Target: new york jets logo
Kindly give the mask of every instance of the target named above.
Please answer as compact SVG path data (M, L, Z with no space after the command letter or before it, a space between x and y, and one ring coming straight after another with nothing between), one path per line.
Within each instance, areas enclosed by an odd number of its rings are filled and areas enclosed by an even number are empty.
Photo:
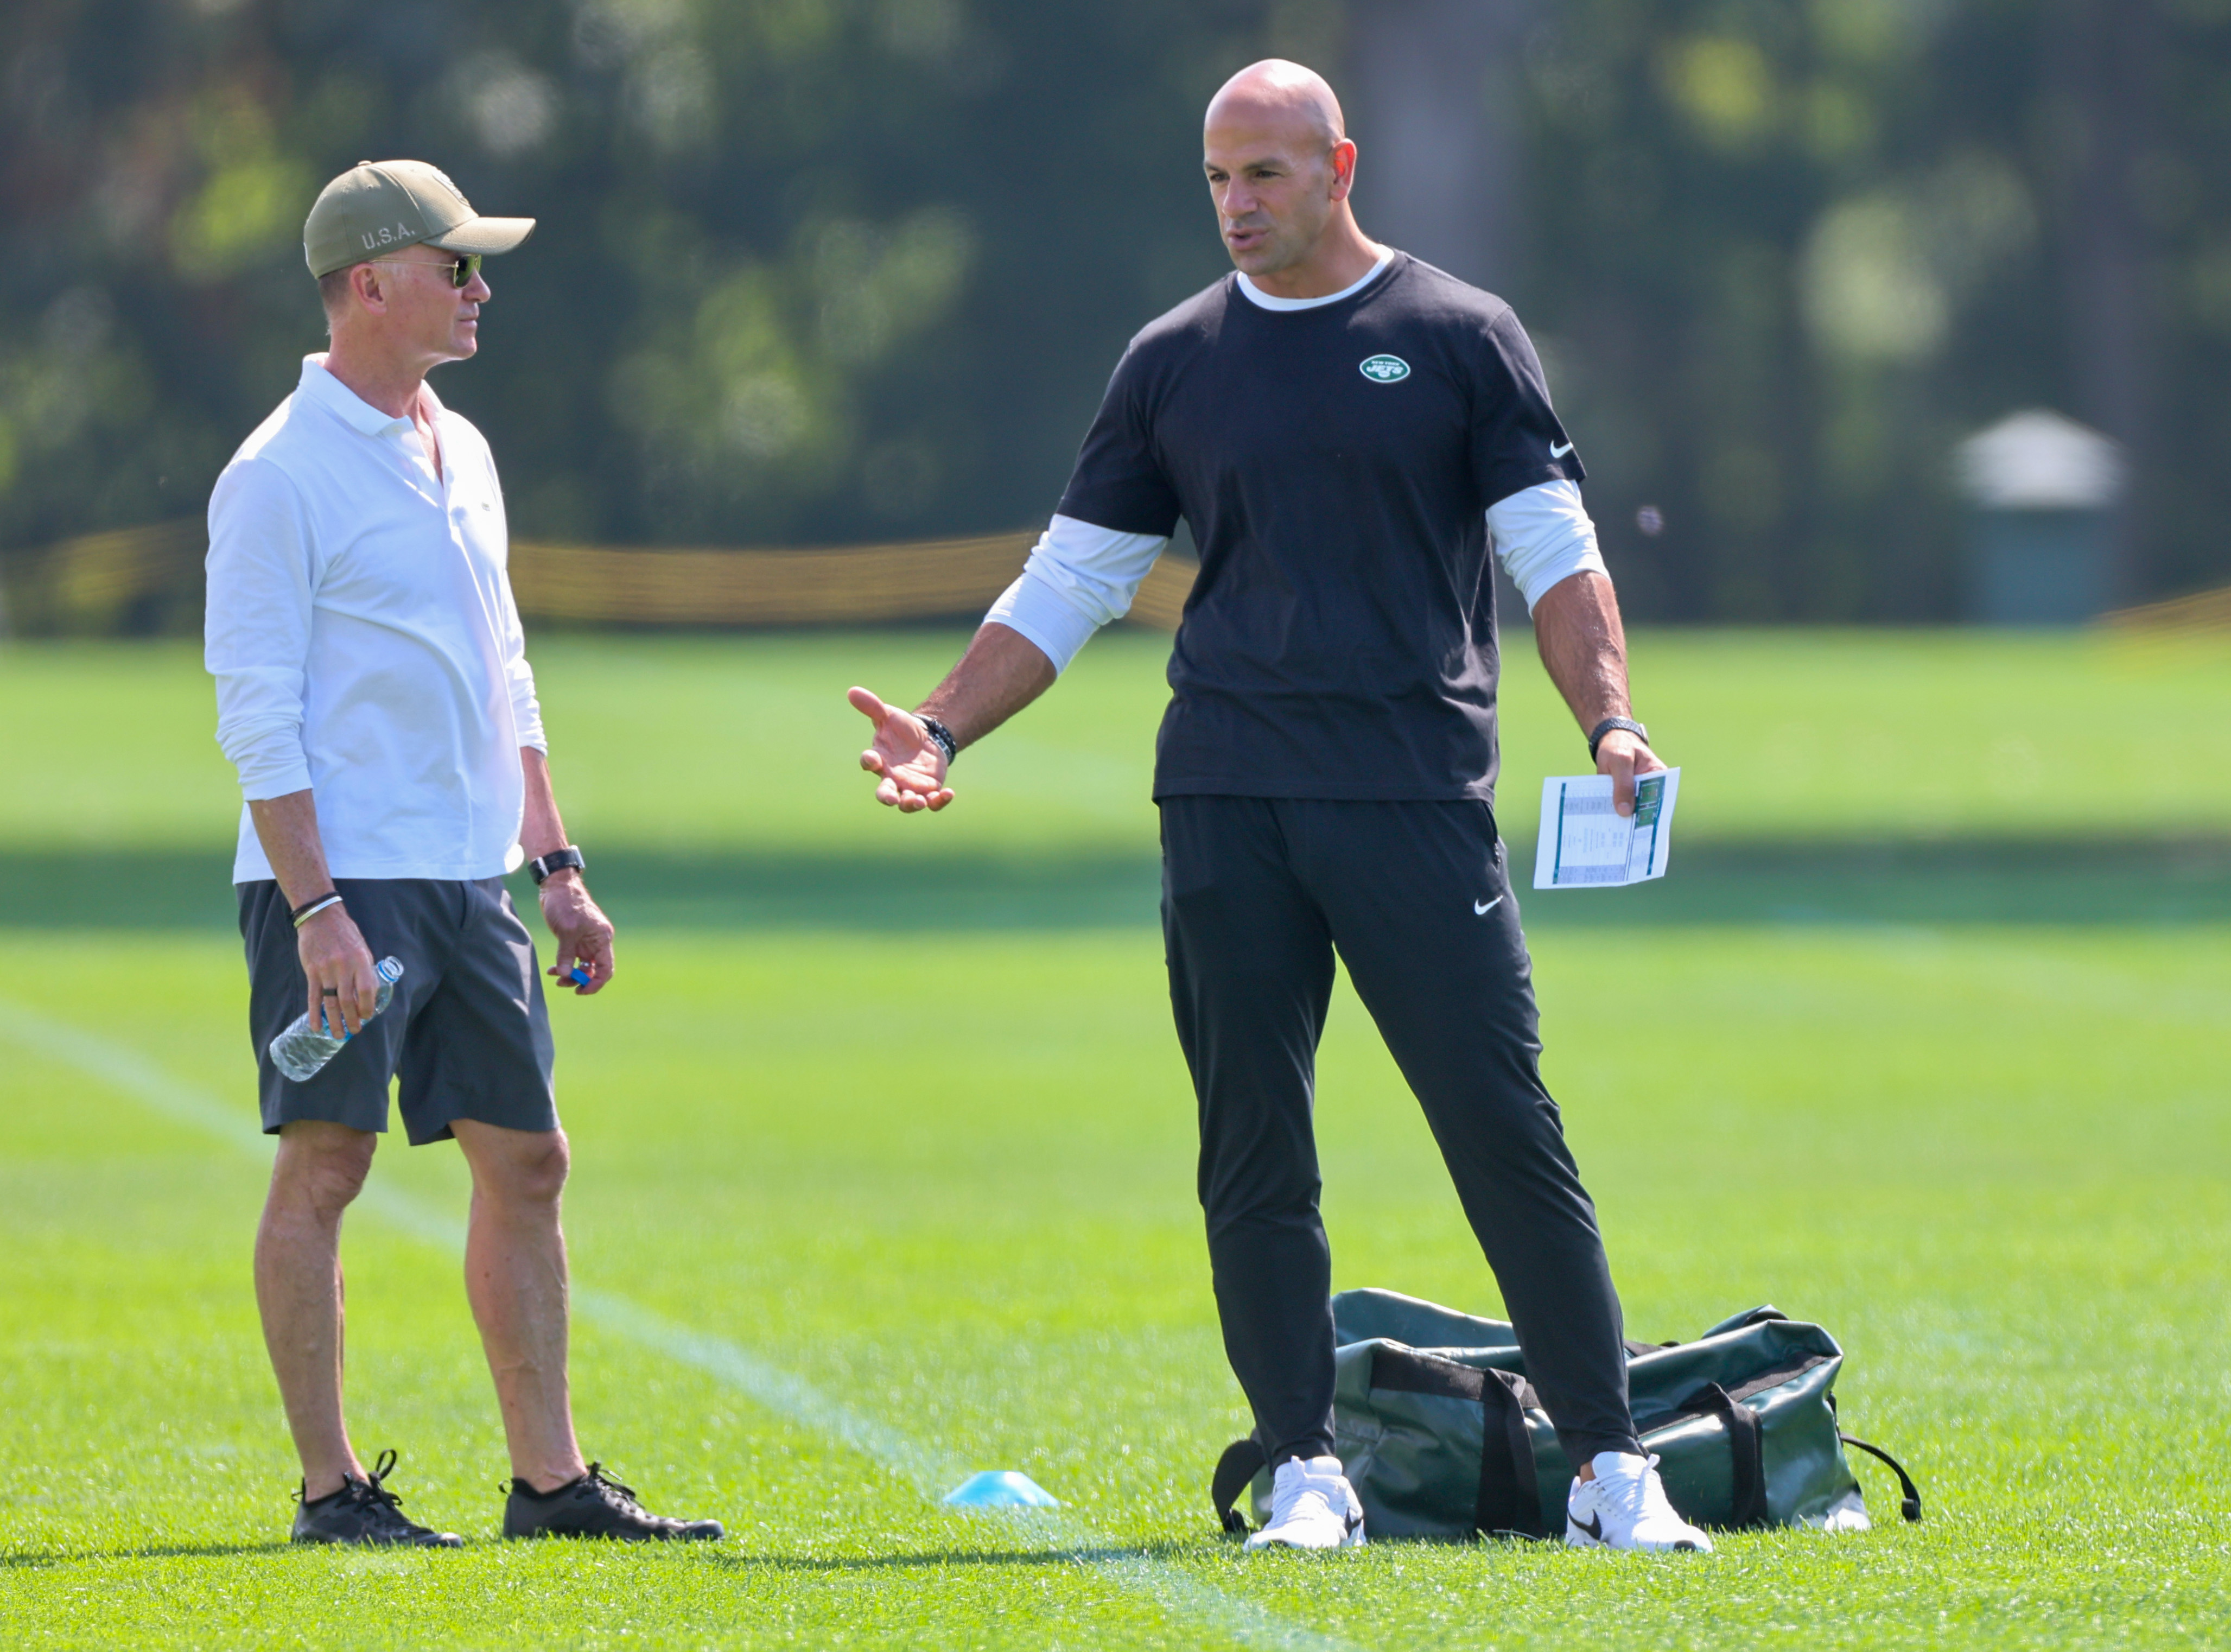
M1359 371L1368 379L1379 383L1394 383L1409 377L1412 370L1409 364L1398 356L1382 353L1369 357L1360 364Z

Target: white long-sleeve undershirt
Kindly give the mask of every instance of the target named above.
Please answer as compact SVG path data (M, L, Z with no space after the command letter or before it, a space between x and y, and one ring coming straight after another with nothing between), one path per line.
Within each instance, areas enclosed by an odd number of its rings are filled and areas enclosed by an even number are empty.
M1583 571L1608 575L1578 484L1561 479L1525 489L1491 506L1484 514L1491 547L1525 601L1529 617L1543 594L1556 584Z
M1124 616L1157 557L1169 542L1166 536L1116 530L1057 514L1031 551L1023 573L994 603L986 617L1017 631L1044 653L1058 672L1066 666L1098 628ZM1527 604L1529 614L1549 588L1581 572L1606 573L1594 529L1575 483L1557 480L1520 491L1489 508L1485 515L1491 545Z
M1169 540L1167 536L1116 531L1056 513L1030 554L1023 573L993 605L986 618L1014 629L1044 652L1059 673L1099 628L1127 613L1138 589Z

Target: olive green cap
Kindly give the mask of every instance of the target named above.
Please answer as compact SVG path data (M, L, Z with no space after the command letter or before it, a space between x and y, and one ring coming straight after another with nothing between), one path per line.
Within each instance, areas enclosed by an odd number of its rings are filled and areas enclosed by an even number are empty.
M327 185L312 207L304 228L304 256L315 278L419 243L457 253L491 255L508 251L525 242L535 225L533 218L487 217L477 215L454 183L437 168L418 160L364 161Z

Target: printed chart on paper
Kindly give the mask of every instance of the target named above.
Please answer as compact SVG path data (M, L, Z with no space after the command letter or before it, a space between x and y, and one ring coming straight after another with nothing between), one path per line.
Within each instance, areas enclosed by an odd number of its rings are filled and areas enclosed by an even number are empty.
M1538 889L1620 886L1665 876L1681 769L1675 768L1639 778L1633 815L1622 818L1613 808L1612 778L1607 775L1545 778L1534 886Z

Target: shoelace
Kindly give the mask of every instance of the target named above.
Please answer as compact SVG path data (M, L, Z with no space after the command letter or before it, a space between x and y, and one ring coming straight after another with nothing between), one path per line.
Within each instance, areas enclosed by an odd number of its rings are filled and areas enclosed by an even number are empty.
M1675 1514L1655 1474L1661 1459L1653 1454L1646 1458L1643 1467L1630 1477L1623 1476L1609 1480L1600 1475L1597 1482L1618 1499L1618 1512L1631 1522L1638 1522L1653 1513Z
M1281 1500L1277 1496L1274 1480L1274 1500L1271 1525L1283 1525L1296 1514L1305 1499L1316 1498L1329 1518L1333 1515L1333 1510L1327 1487L1307 1480L1297 1475L1293 1478L1292 1489Z
M399 1515L400 1494L387 1488L384 1483L387 1475L392 1473L398 1460L398 1454L392 1448L387 1448L378 1456L355 1500L366 1503L378 1503Z
M627 1510L639 1515L646 1513L639 1503L636 1491L603 1472L600 1461L593 1461L588 1466L585 1488L600 1488L608 1501L617 1500L624 1503ZM618 1500L614 1500L610 1495L611 1492L618 1493Z
M385 1479L394 1471L399 1454L391 1448L382 1452L365 1478L347 1477L339 1493L347 1503L383 1512L385 1522L408 1527L412 1524L400 1512L401 1495L385 1487ZM298 1491L297 1502L307 1502L301 1493Z

